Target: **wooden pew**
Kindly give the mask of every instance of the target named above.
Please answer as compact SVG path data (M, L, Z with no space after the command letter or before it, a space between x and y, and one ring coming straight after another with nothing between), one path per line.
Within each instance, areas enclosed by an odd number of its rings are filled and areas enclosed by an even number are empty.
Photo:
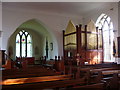
M101 68L99 69L91 69L90 72L94 73L95 72L104 71L111 70L115 70L115 68Z
M103 77L105 79L110 79L108 78L109 77L105 78L104 77L104 75L110 75L108 74L118 73L120 71L118 70L114 70L114 68L102 68L100 69L91 69L90 72L90 77L92 81L91 80L92 84L94 82L98 82L103 79Z
M67 90L80 90L78 89L83 90L90 90L88 89L93 90L105 90L104 83L98 83L94 84L81 86L77 86L73 88Z
M2 65L2 68L9 69L13 68L12 67L12 61L10 60L6 60L5 65Z
M3 80L1 83L3 85L11 85L18 84L31 83L40 82L51 81L62 80L71 79L71 75L58 75L54 76L50 76L38 77L22 78L10 79Z
M119 85L119 81L120 81L118 77L118 74L116 73L114 73L112 78L109 79L106 84L106 88L109 90L119 90L120 89Z
M105 71L98 71L101 73L98 73L98 76L101 76L96 78L98 79L95 80L99 79L100 81L100 77L102 82L103 80L104 82L106 85L105 89L106 88L107 90L111 90L116 89L114 90L119 90L119 80L120 82L119 76L120 70L109 70Z
M86 83L84 79L83 77L83 79L79 79L75 80L77 79L69 80L62 80L54 81L44 82L32 83L22 84L8 85L4 85L2 86L4 90L9 89L16 90L20 89L24 89L28 90L26 89L37 90L49 89L54 88L59 88L73 86L80 84L83 85Z
M39 66L34 67L36 66L25 69L14 69L6 70L2 70L2 77L3 75L2 79L5 80L3 79L14 78L18 78L29 77L42 76L47 76L56 75L60 75L54 71L50 69L49 69Z
M108 75L116 73L118 73L116 74L120 73L120 70L109 70L105 71L102 71L103 76L104 75Z

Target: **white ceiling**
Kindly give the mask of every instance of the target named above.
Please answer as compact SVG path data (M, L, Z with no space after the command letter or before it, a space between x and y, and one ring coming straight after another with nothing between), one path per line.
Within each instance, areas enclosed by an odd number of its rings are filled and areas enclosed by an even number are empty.
M103 8L111 5L111 3L116 3L114 2L3 2L3 8L4 6L7 7L18 8L27 9L31 9L41 11L53 12L60 13L70 14L79 15L85 15L93 11L103 9Z

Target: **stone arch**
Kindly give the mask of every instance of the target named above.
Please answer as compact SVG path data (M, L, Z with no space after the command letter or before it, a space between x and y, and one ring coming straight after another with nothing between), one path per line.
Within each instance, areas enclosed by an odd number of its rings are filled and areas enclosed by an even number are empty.
M113 23L111 19L111 17L106 14L102 13L98 18L96 22L96 26L100 29L102 29L103 38L103 42L104 54L104 61L107 62L114 62L113 52L114 54L115 52L113 51L116 51L114 47L113 49L114 38L114 34L113 29L114 31Z
M37 59L38 59L42 56L46 56L46 50L45 52L46 46L45 48L46 44L46 40L48 40L48 52L49 56L48 54L48 59L53 59L54 57L54 56L58 55L58 46L57 41L54 34L49 31L51 31L44 23L37 19L31 19L29 20L28 20L24 22L19 26L17 27L15 31L10 37L8 41L8 47L10 46L15 47L16 42L15 44L15 42L16 36L19 31L23 29L30 33L32 37L33 43L32 49L33 53L33 56ZM11 58L15 59L15 57L16 51L14 47L13 52L13 56L12 54ZM53 45L53 47L51 47L51 42ZM38 51L36 51L36 46L38 49ZM51 49L52 48L54 49ZM8 51L9 53L9 50ZM38 53L35 53L36 52Z

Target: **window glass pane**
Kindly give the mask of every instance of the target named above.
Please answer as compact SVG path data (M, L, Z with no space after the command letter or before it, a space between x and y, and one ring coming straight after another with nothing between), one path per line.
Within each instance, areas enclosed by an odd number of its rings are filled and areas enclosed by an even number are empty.
M103 41L105 42L109 42L109 31L104 31L103 36Z
M21 40L22 44L22 57L23 57L27 56L25 55L26 47L26 41L24 33L22 36L22 42Z
M103 29L103 31L109 30L109 27L107 22L105 21ZM109 34L108 33L108 35L109 35Z
M106 19L107 17L107 15L104 15L103 18Z
M16 39L16 56L19 57L20 57L20 38L19 34L17 34Z
M109 23L111 19L110 18L109 16L107 19L108 24Z
M101 22L102 26L104 23L105 19L102 19Z
M20 33L21 36L23 32L22 31L18 32Z
M99 24L98 23L98 22L104 24L102 25L103 27L102 26L103 33L103 37L104 51L104 61L111 61L113 58L113 54L112 56L113 50L113 40L114 36L113 31L113 23L111 21L110 17L109 17L106 15L103 16L103 13L98 19L100 20L98 21L97 19L97 24L100 29L101 25ZM100 34L98 40L99 40L98 43L99 45L100 41L99 43L100 39L99 41L100 37Z
M25 32L26 37L28 33L29 32Z
M20 57L20 55L23 57L27 57L25 56L30 57L32 57L32 41L31 37L28 32L24 31L26 30L22 30L18 33L20 34L17 34L16 39L16 56L19 57ZM27 41L26 42L26 40L27 40ZM21 46L20 47L20 45L21 45ZM21 49L21 50L20 51L20 49Z
M114 23L110 22L110 29L113 29L113 24Z
M100 23L101 20L105 14L101 14L98 18L96 22L96 26L100 26L97 24Z
M113 30L110 30L110 37L112 41L114 37Z
M103 26L100 22L97 27L99 28L97 29L102 29L102 25Z
M22 32L25 32L25 30L22 30Z
M27 57L32 57L32 43L30 35L28 35L27 40Z

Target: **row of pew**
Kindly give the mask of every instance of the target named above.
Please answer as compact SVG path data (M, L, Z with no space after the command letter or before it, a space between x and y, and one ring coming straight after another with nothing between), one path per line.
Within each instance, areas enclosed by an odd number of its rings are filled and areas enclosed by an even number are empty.
M28 68L24 69L8 69L2 70L2 78L3 80L8 79L17 78L30 77L34 77L47 76L59 75L61 73L58 73L55 71L51 69L41 66L37 65L32 65L34 66L29 66Z
M28 90L26 89L35 90L42 90L47 89L51 89L55 90L53 89L57 90L55 89L59 90L63 88L66 90L68 89L69 90L69 89L72 90L78 88L94 88L92 89L98 88L95 90L103 90L104 86L104 83L89 84L88 85L85 79L86 78L76 79L72 79L68 78L67 74L66 77L59 80L54 80L54 77L52 82L52 80L50 81L46 81L40 82L42 81L36 82L25 83L19 84L4 85L3 86L3 90L9 90L7 89L14 90L24 89ZM57 79L61 78L61 76L57 78ZM47 77L50 78L50 76Z
M16 84L4 85L3 83L3 90L9 90L7 89L13 90L24 89L39 90L50 89L55 90L53 89L62 90L60 89L65 90L87 89L86 90L93 88L91 89L95 90L93 89L98 90L114 90L112 89L119 90L120 88L120 70L115 68L97 68L99 69L94 68L90 69L91 68L78 68L80 69L76 68L79 70L80 70L80 77L74 78L74 74L73 73L69 74L61 75L55 75L51 76L47 75L46 77L44 76L40 76L42 77L36 76L32 77L32 78L27 76L27 80L22 80L25 82L21 84ZM15 78L11 80L18 80L19 83L21 81L17 79L25 79L23 78ZM35 70L35 67L34 69L30 69L33 71L30 71L36 73L32 70ZM84 74L82 77L81 74ZM7 79L8 78L4 79L7 80ZM32 81L29 80L34 80ZM37 67L36 68L37 70ZM74 68L75 70L75 67Z
M2 79L3 79L1 83L2 85L3 90L9 90L14 89L12 90L25 89L37 90L52 89L59 90L63 89L66 90L87 89L87 90L90 88L97 90L113 90L114 87L117 90L119 90L120 88L120 70L119 66L108 67L104 67L96 66L98 67L92 66L86 66L82 67L76 66L64 66L64 70L60 69L57 71L64 71L63 73L59 73L55 72L58 70L53 71L55 70L52 68L48 68L49 67L49 63L47 68L47 64L45 66L45 64L40 66L39 65L33 66L32 65L25 69L17 69L5 70L1 71L3 72L2 76L3 75ZM2 82L4 82L7 80L16 81L17 79L17 83L15 83L7 85ZM59 65L60 61L56 61L56 68L58 64ZM18 82L22 82L23 83L18 83ZM8 83L10 83L9 81Z

